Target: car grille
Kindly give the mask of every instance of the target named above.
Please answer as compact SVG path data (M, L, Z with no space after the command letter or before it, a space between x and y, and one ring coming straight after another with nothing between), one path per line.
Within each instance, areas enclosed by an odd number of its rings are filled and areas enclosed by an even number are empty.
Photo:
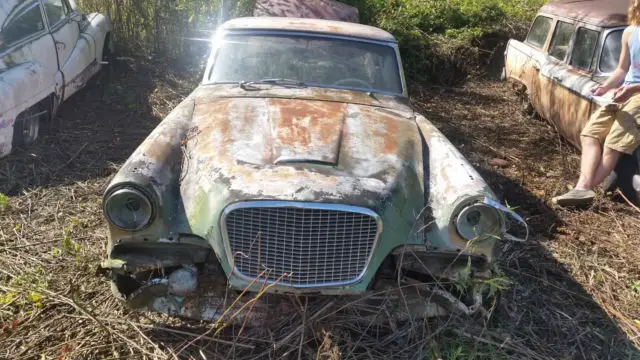
M276 206L268 206L252 203L226 211L223 219L225 234L233 256L236 270L244 276L251 279L257 278L265 269L269 275L263 274L260 281L274 282L284 274L289 274L280 280L280 284L301 287L344 284L357 281L365 269L378 235L378 218L376 214L366 209L344 206L316 204L292 205L288 203Z

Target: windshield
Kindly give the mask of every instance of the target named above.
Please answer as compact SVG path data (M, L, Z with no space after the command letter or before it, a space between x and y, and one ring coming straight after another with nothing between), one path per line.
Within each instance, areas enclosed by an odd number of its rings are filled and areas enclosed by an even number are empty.
M401 94L403 90L395 49L388 45L359 41L299 35L267 35L243 34L241 35L227 35L219 47L208 82L217 83L259 82L266 79L287 79L288 82L295 81L311 86L322 86Z

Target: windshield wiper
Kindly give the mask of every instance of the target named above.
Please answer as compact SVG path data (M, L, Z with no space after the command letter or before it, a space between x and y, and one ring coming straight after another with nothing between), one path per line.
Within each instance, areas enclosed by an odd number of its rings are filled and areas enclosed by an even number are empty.
M283 78L274 78L272 79L264 79L256 81L241 81L239 84L242 89L247 90L254 89L258 89L253 85L257 84L261 84L278 85L286 87L306 87L306 84L304 82L296 80Z

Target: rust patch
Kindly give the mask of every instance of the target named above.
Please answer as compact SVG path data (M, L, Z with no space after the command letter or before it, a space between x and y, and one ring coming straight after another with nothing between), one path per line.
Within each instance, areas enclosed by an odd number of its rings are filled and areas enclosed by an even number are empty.
M359 22L359 17L358 10L354 7L332 0L317 0L313 1L295 0L257 0L254 12L254 16L272 16L296 18L307 18L324 19L355 22Z
M272 125L274 140L273 146L275 155L280 161L286 161L293 160L297 161L314 160L332 163L336 163L337 159L344 120L346 104L333 102L301 101L278 99L270 99L269 104L269 112Z

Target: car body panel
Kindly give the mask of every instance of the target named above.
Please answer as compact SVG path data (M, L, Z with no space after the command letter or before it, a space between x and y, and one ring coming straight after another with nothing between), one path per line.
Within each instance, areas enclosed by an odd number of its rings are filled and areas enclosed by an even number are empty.
M521 85L529 95L528 99L540 116L548 121L565 138L573 145L580 148L580 134L589 117L600 105L591 98L590 89L603 82L610 74L600 72L598 65L590 71L576 68L568 64L572 52L577 28L586 28L600 32L594 60L599 64L604 40L609 33L620 29L616 21L609 23L616 26L609 28L604 28L585 22L583 18L576 20L568 17L572 12L563 12L562 7L554 7L551 13L545 5L537 15L553 18L553 22L543 48L538 48L526 42L510 39L505 54L505 72L507 80ZM565 59L554 59L548 53L555 29L559 21L570 23L575 25L574 33ZM622 11L618 8L613 8L612 12Z
M518 91L526 91L529 96L525 101L529 101L531 105L525 108L528 113L531 107L558 130L558 133L579 149L581 145L581 133L593 112L604 104L601 99L591 95L591 89L603 83L613 72L617 65L617 59L613 54L621 45L614 42L609 50L609 58L605 56L607 40L611 34L620 33L626 28L629 2L625 0L605 0L593 2L565 0L547 2L540 10L537 15L553 18L554 23L547 35L547 39L543 47L537 48L528 43L510 39L505 54L505 67L504 72L506 80L515 84ZM599 33L590 67L581 68L573 65L571 61L575 47L589 42L577 42L579 29L587 29ZM575 28L564 60L551 57L549 49L555 29L559 22L574 24ZM633 156L624 155L614 172L619 174L637 172L637 161ZM640 190L627 191L628 198L634 198L640 201ZM604 97L612 97L614 90L610 90ZM620 181L630 183L630 179L621 179ZM632 170L623 166L631 166L636 170ZM601 66L606 59L607 67ZM618 35L611 38L616 39L622 37ZM636 155L640 153L640 149L636 149ZM630 184L626 188L631 188Z
M333 20L317 19L311 22L301 18L265 17L257 17L253 18L239 18L230 20L221 26L219 30L226 31L240 30L265 31L291 31L317 33L321 34L339 36L352 37L393 43L396 42L395 38L389 33L381 29L371 26Z
M305 18L322 19L328 19L347 22L359 22L359 16L358 9L340 2L332 0L317 0L312 2L301 0L257 0L253 12L253 16L260 17L266 16L271 17Z
M11 152L13 141L13 128L17 117L26 110L44 101L50 100L50 110L54 115L60 103L87 84L89 79L100 70L104 38L112 29L110 19L100 14L92 14L80 24L70 19L76 10L75 2L70 2L70 8L74 10L62 21L50 29L45 12L39 1L24 2L14 0L0 4L0 23L3 27L26 6L37 3L41 10L42 20L42 32L26 38L0 53L0 123L0 157L5 156ZM95 49L100 45L100 50Z
M134 231L121 230L110 221L107 257L100 268L111 273L112 289L116 296L132 307L208 320L218 319L225 296L220 289L223 283L229 290L310 295L361 295L372 289L379 289L387 263L398 263L437 278L455 280L460 272L472 271L475 276L487 276L497 253L497 243L506 232L504 210L495 206L497 233L476 239L463 239L456 227L456 217L463 209L497 200L495 195L473 167L435 126L411 108L405 88L402 94L388 94L350 89L298 85L288 86L258 82L248 89L245 83L207 83L208 74L216 56L215 44L227 33L260 31L275 34L286 33L309 37L310 30L324 26L326 22L296 19L289 29L263 30L264 19L242 19L242 27L218 32L202 83L160 123L125 162L105 191L105 205L113 194L124 188L134 188L156 205L148 225ZM231 249L226 220L232 210L243 207L315 209L320 208L365 213L376 219L377 231L361 273L348 281L301 284L286 283L287 273L271 274L266 269L255 278L246 276L237 269L238 256L249 256ZM188 296L177 295L169 290L176 285L189 287ZM420 315L441 313L439 305L430 304L429 311ZM374 40L340 35L340 39L369 42ZM399 58L396 40L383 44L392 47ZM369 30L350 24L355 34ZM315 33L321 37L334 38L338 35ZM464 305L465 313L475 312Z
M583 0L579 1L571 0L556 0L547 2L540 10L540 12L579 20L585 23L600 27L608 27L625 26L627 23L627 11L629 4L629 0L609 0L587 1Z

